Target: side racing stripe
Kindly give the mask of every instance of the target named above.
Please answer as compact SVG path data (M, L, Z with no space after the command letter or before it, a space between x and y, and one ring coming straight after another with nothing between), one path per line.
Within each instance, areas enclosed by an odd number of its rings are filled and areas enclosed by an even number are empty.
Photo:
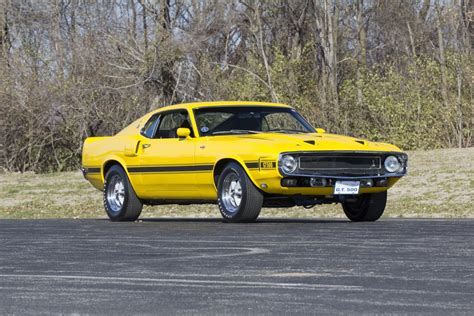
M83 167L85 172L88 173L100 173L101 168L99 167Z
M171 172L183 172L206 171L213 171L213 165L184 165L182 166L161 166L139 167L128 167L127 169L129 173L150 173Z

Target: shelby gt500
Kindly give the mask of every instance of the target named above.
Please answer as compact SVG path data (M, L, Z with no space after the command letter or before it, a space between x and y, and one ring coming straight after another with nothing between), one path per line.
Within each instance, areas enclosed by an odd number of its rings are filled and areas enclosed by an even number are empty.
M217 203L224 220L230 222L248 222L255 221L263 207L291 207L296 205L307 207L325 203L341 203L346 216L353 221L375 221L384 213L387 197L387 190L407 173L407 155L394 145L326 133L323 129L314 128L293 108L287 105L257 102L211 102L174 105L161 108L140 118L114 136L106 137L89 137L84 142L82 159L84 176L93 186L102 191L105 210L110 219L116 221L132 221L138 218L144 204L176 204Z

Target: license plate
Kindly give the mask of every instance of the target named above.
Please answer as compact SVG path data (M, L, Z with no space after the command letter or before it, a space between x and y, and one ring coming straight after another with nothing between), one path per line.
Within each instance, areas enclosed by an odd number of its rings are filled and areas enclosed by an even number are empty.
M344 195L344 194L348 195L353 194L357 194L359 193L360 181L336 181L334 190L334 194L337 195Z

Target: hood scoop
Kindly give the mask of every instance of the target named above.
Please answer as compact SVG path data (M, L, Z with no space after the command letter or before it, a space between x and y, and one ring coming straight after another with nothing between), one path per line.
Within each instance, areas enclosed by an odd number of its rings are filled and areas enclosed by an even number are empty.
M360 144L365 145L366 144L364 140L356 140L354 141Z
M313 145L315 145L317 143L313 140L306 140L303 142Z

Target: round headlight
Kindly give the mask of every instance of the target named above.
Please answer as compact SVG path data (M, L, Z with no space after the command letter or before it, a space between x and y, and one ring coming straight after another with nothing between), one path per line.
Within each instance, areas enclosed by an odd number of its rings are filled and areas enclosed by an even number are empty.
M388 156L385 160L384 165L385 169L389 172L392 173L397 171L401 168L401 164L397 157L393 156Z
M292 156L290 155L286 155L282 157L281 162L281 168L283 172L288 173L286 174L292 173L296 170L297 166L297 162L295 158Z

